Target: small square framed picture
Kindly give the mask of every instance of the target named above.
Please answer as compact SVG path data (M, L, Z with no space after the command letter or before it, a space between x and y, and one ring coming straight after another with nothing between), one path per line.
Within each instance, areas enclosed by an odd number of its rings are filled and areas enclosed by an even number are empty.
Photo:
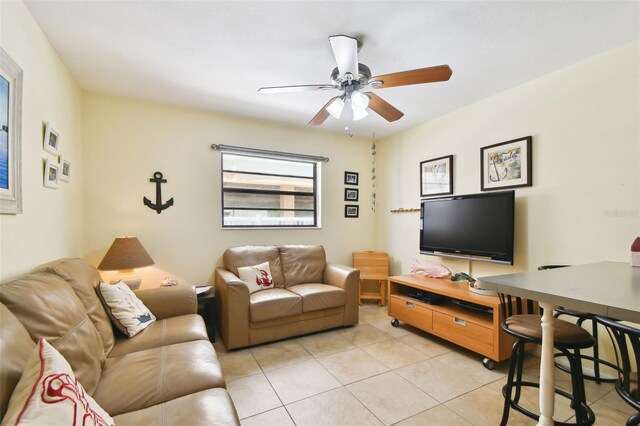
M358 185L359 178L359 174L355 172L353 172L345 171L344 180L344 184L349 185Z
M58 155L59 153L60 136L58 132L52 128L51 124L47 121L44 136L43 145L43 149L48 152L54 155Z
M359 197L359 189L351 188L345 188L344 193L344 201L358 201Z
M348 218L358 218L359 216L359 206L357 205L345 205L345 217Z
M44 186L48 188L57 189L58 185L59 175L60 169L59 164L53 162L49 159L46 159L44 170L44 174L43 181Z
M59 178L61 181L70 182L71 178L71 163L66 157L60 156L59 166L60 168L60 174Z

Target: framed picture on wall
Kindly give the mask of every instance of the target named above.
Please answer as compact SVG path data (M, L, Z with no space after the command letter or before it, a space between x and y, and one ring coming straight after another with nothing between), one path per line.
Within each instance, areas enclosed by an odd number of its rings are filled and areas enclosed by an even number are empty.
M425 197L441 195L453 194L453 155L450 155L423 161L420 164L420 185L421 189L420 196Z
M57 189L58 185L60 170L59 164L55 163L49 159L46 159L45 164L44 170L43 183L45 187L53 189Z
M358 185L359 178L359 174L355 172L353 172L345 171L344 182L344 184L349 185Z
M52 128L51 124L47 121L46 125L43 142L43 149L48 152L54 155L58 155L59 152L60 136L58 132Z
M60 160L59 164L60 168L60 179L61 181L70 182L71 178L71 163L66 157L62 156L60 156Z
M359 190L355 188L345 188L344 193L344 201L358 201L359 195Z
M0 47L0 214L22 214L21 131L22 91L23 71L4 50Z
M487 146L481 148L480 152L481 156L481 190L483 191L532 186L532 157L531 152L532 136L525 137Z
M359 206L357 205L345 205L345 217L348 218L357 218L359 215Z

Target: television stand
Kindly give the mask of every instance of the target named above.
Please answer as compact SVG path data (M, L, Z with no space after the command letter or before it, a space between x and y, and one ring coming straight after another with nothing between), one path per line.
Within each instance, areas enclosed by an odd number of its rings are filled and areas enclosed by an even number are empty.
M498 297L481 295L469 291L467 282L453 282L448 279L429 278L415 274L389 277L388 315L393 318L392 325L398 326L400 320L429 333L485 356L483 363L487 368L492 369L495 363L509 358L515 339L500 329L501 315L501 305ZM438 296L439 302L435 304L427 304L415 297L421 291L429 299L430 294Z

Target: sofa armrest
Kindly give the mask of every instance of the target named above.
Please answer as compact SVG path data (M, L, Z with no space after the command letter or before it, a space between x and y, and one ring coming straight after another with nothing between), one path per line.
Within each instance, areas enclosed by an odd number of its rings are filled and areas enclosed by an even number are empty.
M215 272L215 280L217 311L220 318L220 333L227 350L247 346L249 345L249 317L250 295L248 288L244 282L239 279L236 275L224 268L217 268Z
M177 316L197 313L197 297L194 285L185 285L181 284L173 287L162 287L149 289L135 290L134 293L155 316L159 320Z
M325 267L323 278L323 283L335 286L344 289L346 293L345 310L345 325L358 324L359 298L359 289L360 271L356 269L349 267L331 263L328 262Z

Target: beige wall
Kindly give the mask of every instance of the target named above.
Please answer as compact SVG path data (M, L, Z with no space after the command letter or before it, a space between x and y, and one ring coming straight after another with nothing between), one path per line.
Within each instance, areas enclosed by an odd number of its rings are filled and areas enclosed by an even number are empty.
M578 263L606 259L627 261L630 242L640 231L640 123L639 43L628 45L522 85L378 143L378 213L370 212L370 141L191 110L89 93L83 94L22 3L1 2L0 43L24 70L23 120L23 183L24 213L16 216L0 215L0 280L14 276L54 257L85 256L97 264L116 235L137 234L156 261L156 267L143 272L155 280L164 275L176 275L194 283L207 282L225 247L247 244L324 243L330 260L349 264L351 251L372 248L387 250L393 258L393 273L407 273L411 258L418 257L418 213L391 214L390 208L419 206L418 161L454 153L455 157L455 194L479 192L479 147L526 135L533 135L534 187L517 189L517 259L514 267L473 263L473 275L531 269L543 263ZM220 230L220 155L208 148L213 142L330 156L331 161L323 165L322 230ZM61 150L73 162L73 180L53 190L42 187L43 158L54 158L42 150L43 121L51 121L61 134ZM343 218L343 171L360 171L360 219ZM156 169L162 171L170 182L163 187L165 197L174 196L177 205L159 215L142 205L142 196L154 197L154 187L148 180ZM468 261L445 261L454 270L468 271Z
M86 224L84 231L86 252L89 259L97 265L115 237L122 235L137 235L156 263L156 267L141 270L144 286L154 285L163 274L177 276L195 284L209 281L216 265L221 264L222 251L231 246L255 244L324 244L329 260L351 265L351 251L373 248L375 228L374 214L370 210L370 141L298 128L286 127L222 115L90 93L86 93L84 99L83 135L86 176L84 197ZM329 163L322 163L322 229L221 230L220 153L209 148L212 143L244 146L325 156L330 158ZM343 183L345 170L360 172L360 219L344 219ZM143 195L155 201L155 187L149 180L155 171L161 171L168 182L162 186L164 200L174 197L175 205L159 214L143 205Z
M83 228L81 142L82 98L80 89L22 2L2 2L0 4L0 45L23 70L22 135L22 175L23 215L0 215L0 279L5 279L29 270L40 263L59 257L83 255L82 238ZM72 161L72 183L61 182L57 191L43 187L44 158L55 159L42 149L44 121L50 121L60 133L61 152Z
M393 274L408 273L411 258L441 261L439 257L419 256L419 213L389 214L391 208L419 206L419 161L454 154L454 194L480 193L479 147L529 135L533 135L533 187L516 189L516 261L514 267L473 262L472 274L478 276L535 269L540 264L559 263L576 264L603 260L630 261L630 244L640 231L640 43L633 43L524 84L424 124L383 141L379 151L380 210L377 225L378 246L393 256ZM445 260L445 264L455 271L468 271L469 261Z

